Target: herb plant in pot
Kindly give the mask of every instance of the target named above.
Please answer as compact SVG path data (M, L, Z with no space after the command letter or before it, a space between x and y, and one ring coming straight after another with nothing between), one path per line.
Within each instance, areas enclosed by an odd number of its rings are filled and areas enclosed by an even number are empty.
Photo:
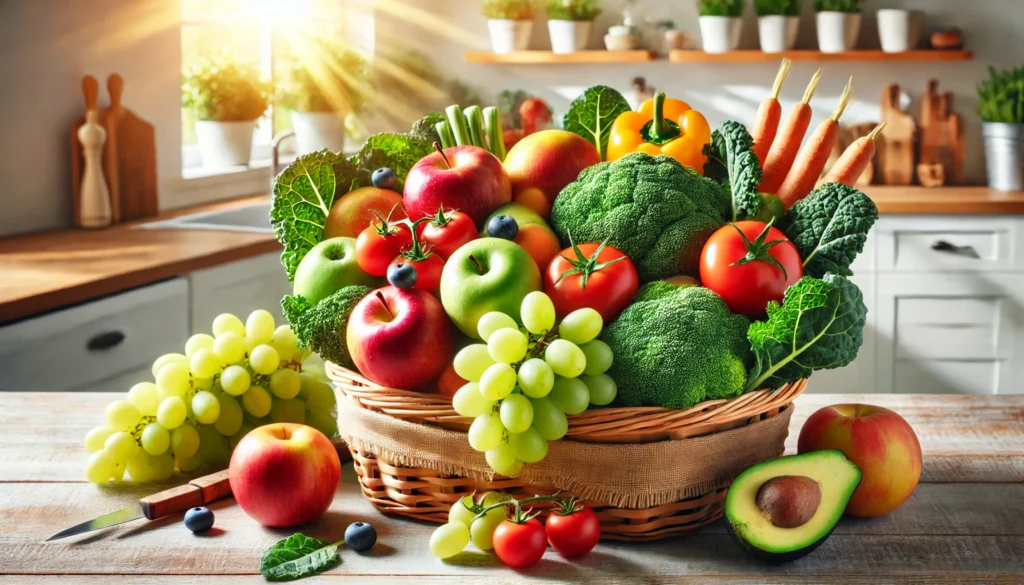
M344 148L347 116L359 113L365 101L367 77L365 60L357 52L347 49L334 48L324 45L314 58L295 55L289 61L284 73L279 104L292 110L291 116L299 155L326 149L340 153Z
M744 0L698 0L699 22L702 40L703 48L707 53L722 53L734 50L738 48L742 31L742 14L744 7Z
M547 0L545 6L548 16L548 27L553 52L557 54L564 54L586 49L592 27L593 21L601 11L598 0Z
M861 0L814 0L814 8L817 13L816 19L819 50L824 53L840 53L852 50L856 45L861 25Z
M262 81L256 67L241 62L227 53L220 53L202 59L185 71L182 88L183 92L183 105L194 118L197 141L203 166L215 169L249 164L255 121L266 111L269 101L269 86Z
M979 113L983 122L982 130L989 186L1000 191L1024 191L1024 123L1024 65L1013 70L1000 72L990 66L990 78L981 82L978 87L979 103Z
M533 21L535 10L534 0L484 0L482 6L483 15L488 18L488 25L493 51L500 54L528 49L533 26Z
M764 53L778 53L793 49L795 45L799 28L800 0L754 0L755 9L758 15L758 26L760 46Z

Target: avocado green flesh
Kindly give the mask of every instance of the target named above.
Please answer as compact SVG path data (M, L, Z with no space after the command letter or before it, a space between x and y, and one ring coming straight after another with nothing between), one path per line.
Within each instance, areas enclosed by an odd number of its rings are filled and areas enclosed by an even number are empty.
M731 485L727 494L724 507L731 532L744 547L765 553L770 556L775 554L793 558L789 553L802 552L801 556L811 551L827 537L842 515L861 478L861 471L838 450L826 450L781 458L756 465L741 473ZM794 528L783 528L773 525L756 506L756 496L760 487L770 479L787 475L808 477L820 483L821 501L813 515L806 523Z

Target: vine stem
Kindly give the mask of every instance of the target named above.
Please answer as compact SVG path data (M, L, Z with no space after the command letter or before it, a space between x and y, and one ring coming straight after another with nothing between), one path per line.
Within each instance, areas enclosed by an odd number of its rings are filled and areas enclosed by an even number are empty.
M548 495L537 495L520 500L516 500L512 498L487 506L471 520L470 524L486 515L491 510L511 505L519 507L523 504L539 501L552 501L557 500L561 490L557 490L554 494Z

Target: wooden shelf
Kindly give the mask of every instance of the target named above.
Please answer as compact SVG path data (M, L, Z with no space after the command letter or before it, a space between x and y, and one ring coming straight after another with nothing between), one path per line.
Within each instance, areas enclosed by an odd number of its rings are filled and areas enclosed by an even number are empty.
M858 50L842 53L829 54L814 50L794 50L781 53L765 53L759 50L740 50L717 54L707 53L701 50L675 50L670 53L669 61L677 63L699 63L708 62L712 63L731 62L735 63L777 61L783 57L796 61L964 61L973 59L973 51L961 51L917 50L900 53L889 53L879 50Z
M862 188L863 192L873 199L882 215L927 215L931 214L976 215L1024 215L1024 192L1000 192L985 186L952 186L929 188L915 185L905 186L870 185Z
M464 61L472 63L532 64L587 64L632 63L653 61L656 57L654 52L641 50L623 51L590 50L564 54L556 54L550 51L532 50L500 54L485 52L470 52L464 53Z

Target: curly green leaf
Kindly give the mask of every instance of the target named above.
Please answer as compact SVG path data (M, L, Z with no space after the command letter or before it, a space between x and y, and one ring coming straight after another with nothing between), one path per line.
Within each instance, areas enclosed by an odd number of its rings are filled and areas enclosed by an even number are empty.
M619 115L631 110L629 104L619 92L607 86L597 85L589 88L572 102L563 119L563 126L566 131L575 133L586 139L598 149L602 159L605 158L611 126Z
M783 218L779 227L795 245L803 258L804 274L820 278L828 273L850 276L852 272L849 267L864 247L868 232L878 218L878 209L870 198L856 188L836 183L828 183L812 192L809 196L795 203Z

